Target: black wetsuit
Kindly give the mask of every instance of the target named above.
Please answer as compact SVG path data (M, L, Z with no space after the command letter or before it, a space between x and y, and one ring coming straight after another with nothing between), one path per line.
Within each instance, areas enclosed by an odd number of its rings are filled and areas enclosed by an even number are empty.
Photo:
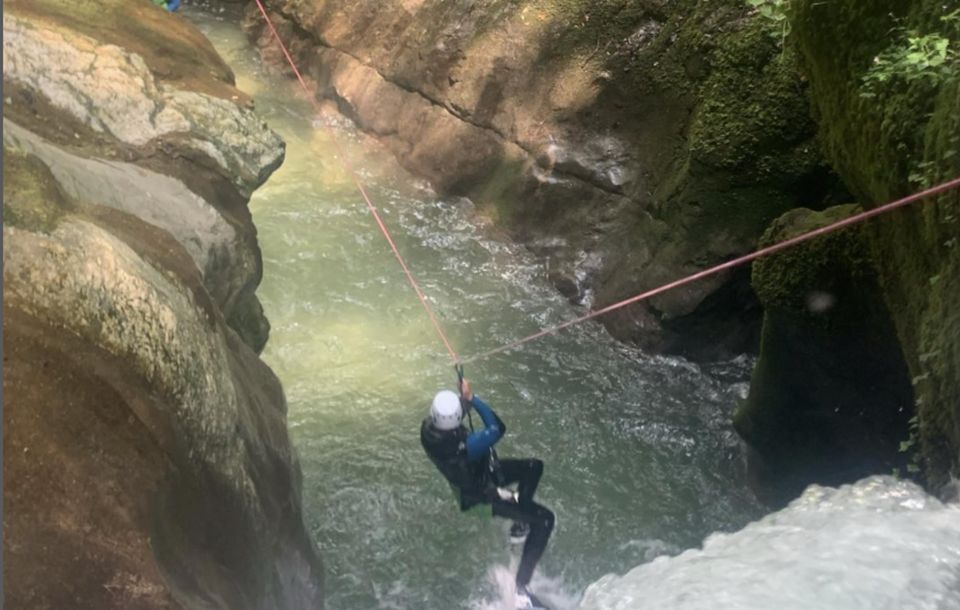
M491 408L474 396L473 406L484 421L485 429L471 433L463 426L445 432L434 427L429 417L424 420L421 427L421 442L427 454L449 483L458 492L461 510L467 510L479 504L491 504L493 515L529 524L530 530L525 543L516 579L518 585L527 586L535 568L546 547L555 522L554 513L532 500L543 471L543 462L536 459L507 459L497 462L491 448L505 434L506 426ZM504 500L498 495L497 488L518 482L518 501Z

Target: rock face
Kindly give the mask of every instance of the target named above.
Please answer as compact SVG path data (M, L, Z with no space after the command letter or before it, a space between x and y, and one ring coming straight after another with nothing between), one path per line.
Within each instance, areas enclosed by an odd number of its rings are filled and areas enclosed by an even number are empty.
M518 238L549 259L553 279L574 300L599 307L752 249L763 228L781 213L800 204L818 207L832 184L820 161L793 52L780 50L778 39L740 0L651 2L425 1L268 0L270 14L302 70L316 86L318 95L332 100L362 128L381 137L407 168L430 179L439 192L470 196ZM669 293L604 318L613 333L653 349L712 359L755 347L759 310L744 272ZM284 62L254 3L249 3L245 27L275 65Z
M753 282L765 310L760 354L747 401L735 412L734 425L753 450L748 460L758 488L773 503L782 503L799 495L810 482L832 485L858 480L867 475L905 469L906 455L897 451L914 411L911 383L889 313L883 302L875 263L861 227L853 227L813 240L754 263ZM765 246L843 219L859 211L854 205L832 207L820 214L803 209L792 210L776 221L763 237Z
M283 142L258 119L207 41L183 21L148 3L107 2L11 1L4 4L4 430L5 488L4 537L6 601L16 607L287 609L321 606L320 562L301 515L299 464L286 429L285 399L278 380L256 355L266 341L267 323L253 294L262 273L255 231L245 206L248 196L283 160Z
M859 2L855 0L824 2L800 0L793 3L794 34L810 79L813 106L826 154L865 208L960 175L960 70L955 55L921 79L912 74L910 39L943 40L955 50L960 33L955 4L930 0ZM937 490L960 472L960 303L960 195L955 191L934 201L912 206L866 225L865 238L876 260L881 294L892 319L913 385L919 424L919 439L927 482Z
M960 446L960 322L955 304L960 298L960 198L956 192L891 213L858 228L816 241L755 265L753 283L766 309L762 347L749 398L734 417L737 429L755 450L752 465L771 491L790 497L807 481L844 482L871 472L885 473L904 464L936 492L958 473ZM859 3L852 0L828 3L792 2L793 42L802 52L825 152L866 209L960 175L960 68L954 55L918 79L909 39L956 44L960 30L949 5L928 1ZM824 217L796 210L787 214L771 227L771 237L838 219L852 211L837 207ZM808 309L810 294L829 299L831 307L815 313Z

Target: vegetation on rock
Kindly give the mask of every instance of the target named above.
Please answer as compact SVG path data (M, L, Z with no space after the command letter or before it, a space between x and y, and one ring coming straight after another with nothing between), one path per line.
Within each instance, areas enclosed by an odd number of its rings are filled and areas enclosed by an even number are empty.
M793 39L801 53L810 84L813 111L820 127L820 138L829 159L865 208L908 194L921 186L960 177L960 81L954 53L960 39L955 20L959 6L955 0L884 0L868 3L851 0L792 0ZM877 263L883 300L892 317L914 387L924 473L932 489L939 489L960 466L960 316L955 305L960 299L960 223L957 208L960 196L954 192L897 212L867 225L866 236Z

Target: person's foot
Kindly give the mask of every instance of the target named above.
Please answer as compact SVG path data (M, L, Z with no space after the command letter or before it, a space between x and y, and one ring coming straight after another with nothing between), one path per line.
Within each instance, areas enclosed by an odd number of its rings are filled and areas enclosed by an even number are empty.
M529 594L525 586L518 586L515 597L515 605L517 610L533 610L535 607Z
M518 544L523 543L530 531L530 527L529 524L522 522L516 521L511 525L510 532L510 539L511 543Z
M545 607L528 589L526 585L518 585L517 588L515 598L515 605L518 610L531 610L544 609Z

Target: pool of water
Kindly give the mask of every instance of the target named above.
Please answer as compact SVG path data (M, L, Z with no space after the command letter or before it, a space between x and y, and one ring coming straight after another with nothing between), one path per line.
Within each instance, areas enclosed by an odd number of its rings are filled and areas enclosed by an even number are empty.
M451 361L340 160L333 138L345 148L457 352L468 356L584 313L561 297L548 282L546 270L526 249L496 238L468 201L439 199L426 185L402 171L390 155L334 114L319 114L293 82L263 67L232 16L188 9L184 14L201 28L236 72L239 87L254 97L259 114L287 141L286 162L250 201L264 257L264 279L258 292L273 328L263 357L282 379L289 404L289 426L303 466L305 515L325 561L327 607L332 610L387 608L444 609L485 606L513 560L504 522L460 515L445 482L425 457L419 443L419 426L435 391L456 386ZM615 341L593 321L466 368L478 394L502 415L510 430L498 447L501 456L536 456L547 464L537 499L557 513L558 525L539 569L545 585L572 605L589 583L610 572L623 573L637 564L699 544L710 532L737 529L763 513L745 484L742 451L729 419L737 401L744 396L751 363L745 359L704 368L675 358L649 356Z

